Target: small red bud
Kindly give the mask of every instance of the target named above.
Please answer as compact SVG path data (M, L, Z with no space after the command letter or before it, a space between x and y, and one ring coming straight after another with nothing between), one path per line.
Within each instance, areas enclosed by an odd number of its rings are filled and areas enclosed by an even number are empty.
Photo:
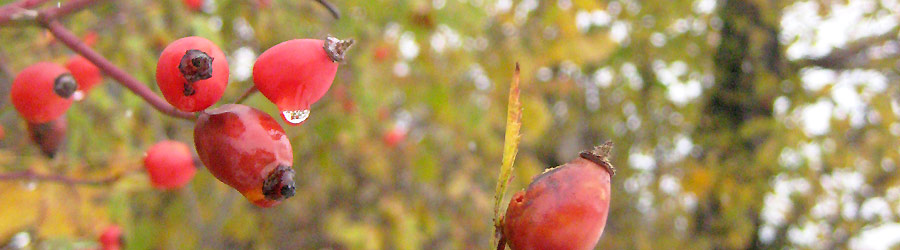
M99 238L99 241L103 250L118 250L122 248L124 244L123 233L122 229L116 225L109 225L103 232Z
M144 165L153 187L164 190L178 189L186 185L194 176L196 171L191 154L190 148L182 142L165 140L158 143L151 147L146 153L144 160Z

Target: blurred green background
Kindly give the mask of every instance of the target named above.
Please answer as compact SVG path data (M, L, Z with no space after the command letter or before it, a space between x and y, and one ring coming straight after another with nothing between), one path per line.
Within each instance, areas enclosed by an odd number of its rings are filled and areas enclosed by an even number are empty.
M338 21L313 0L273 0L266 8L254 0L214 1L202 11L189 11L180 0L107 0L61 21L78 35L97 33L95 49L158 93L153 76L158 55L169 42L185 36L202 36L215 42L227 53L232 79L219 105L231 102L251 86L251 66L257 54L282 41L299 38L323 38L328 34L356 40L329 93L312 108L310 119L302 127L284 126L293 144L298 195L271 209L259 209L203 170L183 190L166 192L152 189L141 165L143 152L157 141L170 138L192 145L192 123L162 115L108 77L85 100L74 104L67 114L69 129L65 146L55 159L46 159L27 137L25 125L6 100L12 75L0 74L3 97L0 120L6 135L0 142L0 174L28 170L86 180L130 172L111 184L70 186L59 182L0 181L0 246L17 247L27 235L27 248L91 248L106 225L122 225L128 249L487 249L492 235L492 197L501 159L508 88L515 62L522 64L523 137L509 194L526 186L535 174L575 158L580 151L608 140L616 142L611 161L619 170L613 180L610 216L598 249L755 249L768 248L831 249L835 248L882 249L900 242L900 186L897 173L900 102L897 61L900 45L897 37L900 6L896 0L804 1L750 0L674 0L670 1L604 0L382 0L360 1L330 0L344 14ZM73 53L38 25L20 22L0 28L0 58L13 73L41 60L63 63ZM273 114L278 110L258 93L245 103Z

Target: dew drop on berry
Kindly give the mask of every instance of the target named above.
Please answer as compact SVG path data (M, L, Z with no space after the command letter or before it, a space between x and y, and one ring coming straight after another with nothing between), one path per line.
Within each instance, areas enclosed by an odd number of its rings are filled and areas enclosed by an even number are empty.
M297 124L301 123L306 120L309 116L310 114L310 110L306 110L284 111L282 113L285 120L293 124Z

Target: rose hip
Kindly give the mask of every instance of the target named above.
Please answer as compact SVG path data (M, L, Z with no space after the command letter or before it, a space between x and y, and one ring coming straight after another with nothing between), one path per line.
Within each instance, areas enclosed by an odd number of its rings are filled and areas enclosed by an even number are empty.
M259 207L271 207L294 195L294 171L291 166L293 162L292 148L287 136L275 119L259 110L241 104L227 104L215 109L202 112L197 121L194 130L194 138L197 152L202 162L217 179L241 192L249 200Z
M548 170L534 178L526 190L517 192L511 200L502 222L502 235L507 241L511 249L594 249L603 231L606 223L610 198L610 179L615 170L607 158L612 143L608 143L591 151L582 152L580 157L564 165Z

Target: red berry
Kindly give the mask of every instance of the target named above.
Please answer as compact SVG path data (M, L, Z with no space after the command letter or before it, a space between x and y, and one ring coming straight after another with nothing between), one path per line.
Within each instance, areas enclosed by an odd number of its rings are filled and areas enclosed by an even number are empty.
M88 47L93 47L96 43L98 36L98 34L94 31L89 31L89 32L84 35L83 35L82 39L86 45L90 46Z
M198 155L207 168L217 179L241 192L249 200L259 207L271 207L294 195L294 170L290 167L293 163L292 147L284 131L274 118L258 110L241 104L229 104L201 113L197 121L194 130L195 145Z
M601 236L606 223L610 198L610 178L615 172L607 157L611 142L592 151L581 152L581 157L561 166L548 170L534 178L527 190L516 193L511 200L502 223L502 234L509 244L511 249L593 249Z
M335 77L338 65L344 59L344 52L352 45L353 40L342 41L328 36L327 40L305 39L296 39L283 42L272 47L260 55L253 67L253 80L257 89L278 107L282 114L283 119L291 125L300 125L308 118L310 106L321 98L329 89Z
M144 160L144 165L153 186L159 189L166 190L177 189L182 187L188 183L194 176L196 171L190 151L189 147L183 143L175 141L166 140L153 145L146 153Z
M44 155L50 158L54 157L59 148L66 136L67 128L67 122L65 116L60 116L55 120L39 124L31 123L27 123L27 129L30 137L40 148Z
M118 250L122 248L123 242L123 234L122 230L119 226L115 225L110 225L104 230L99 239L101 245L103 250Z
M100 69L84 57L80 56L72 56L65 65L75 79L78 86L78 90L81 91L85 94L102 81L102 75Z
M385 44L382 44L375 48L374 51L373 56L376 62L382 62L386 60L392 53L392 49L389 45Z
M401 126L396 126L384 134L382 139L387 146L392 148L397 146L400 143L405 140L407 136L408 128Z
M63 115L71 105L72 101L72 96L78 86L69 71L61 66L51 63L45 62L41 62L32 65L26 68L15 77L10 92L11 101L18 112L26 121L37 124L49 122Z
M197 37L186 37L177 40L168 45L161 54L157 65L156 80L166 100L181 111L194 112L208 108L221 98L228 83L229 72L228 63L222 51L213 43L205 38Z
M202 8L204 4L204 0L183 0L183 2L186 6L189 9L193 11L200 11Z

